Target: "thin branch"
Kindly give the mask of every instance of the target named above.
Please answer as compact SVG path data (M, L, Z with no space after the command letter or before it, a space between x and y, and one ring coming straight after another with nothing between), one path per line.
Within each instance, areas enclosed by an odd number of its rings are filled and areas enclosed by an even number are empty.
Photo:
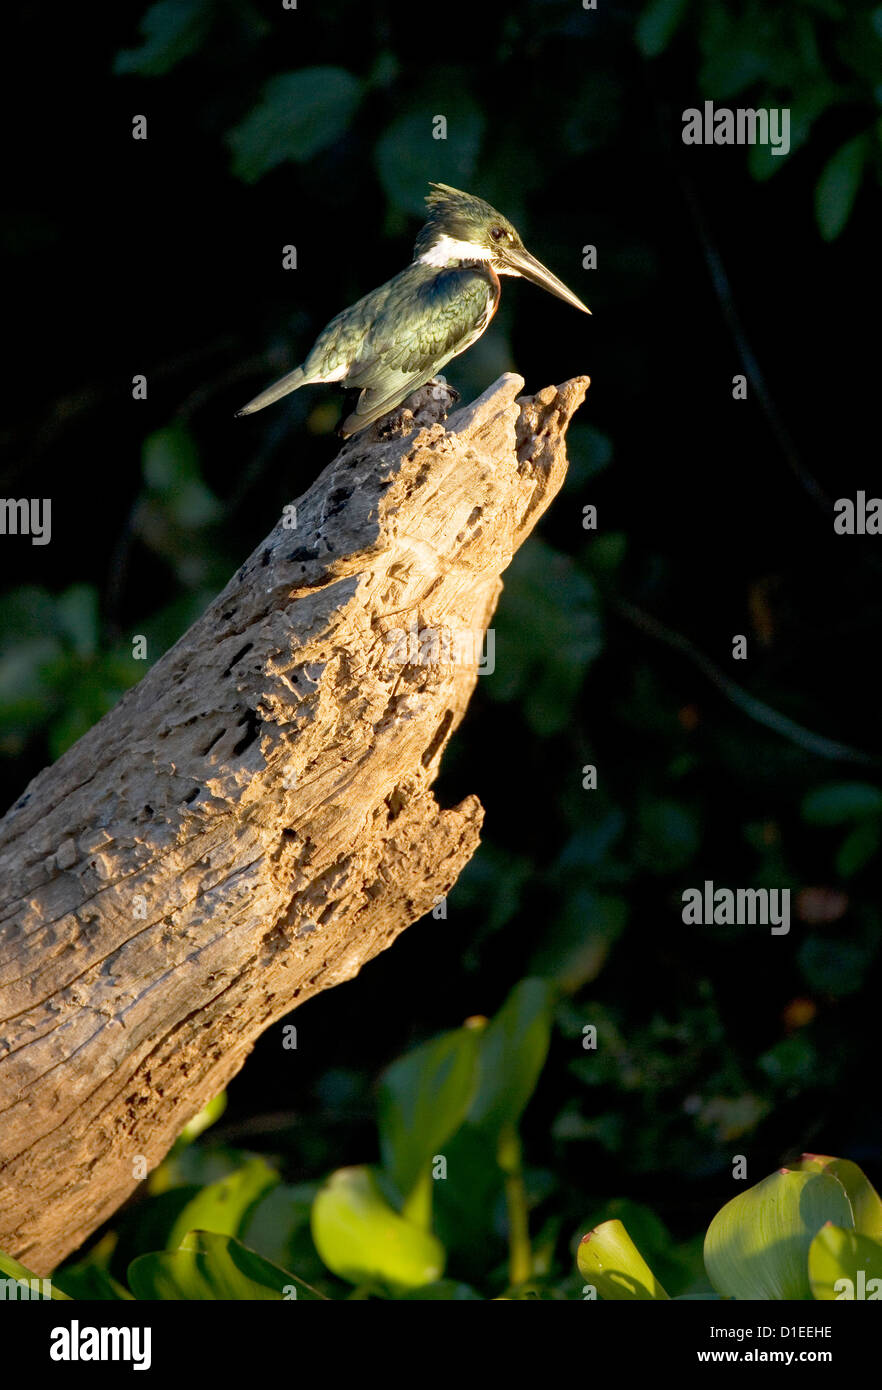
M612 608L634 626L689 659L726 697L731 703L751 719L812 754L827 760L854 763L872 767L882 767L882 755L868 753L809 730L746 691L706 656L686 637L668 628L657 619L626 600L610 599Z

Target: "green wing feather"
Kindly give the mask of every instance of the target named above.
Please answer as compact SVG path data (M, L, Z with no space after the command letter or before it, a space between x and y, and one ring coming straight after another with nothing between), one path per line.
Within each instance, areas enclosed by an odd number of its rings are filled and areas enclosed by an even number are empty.
M348 436L368 426L402 402L473 341L486 325L498 296L498 288L488 271L466 267L432 272L419 285L406 284L413 271L425 276L425 268L413 266L399 276L401 294L390 294L387 304L373 324L357 360L346 375L346 385L362 389L355 411L342 423L341 433Z

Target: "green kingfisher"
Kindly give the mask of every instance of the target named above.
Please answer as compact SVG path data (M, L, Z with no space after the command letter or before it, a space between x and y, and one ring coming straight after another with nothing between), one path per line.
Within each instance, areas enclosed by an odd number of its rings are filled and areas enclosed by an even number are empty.
M484 200L442 184L433 183L426 199L428 216L416 239L413 261L405 270L333 318L319 336L304 363L249 401L237 414L252 414L306 384L334 382L360 391L354 411L342 423L339 433L345 438L359 432L396 407L478 339L487 328L500 302L500 275L524 276L587 314L591 311L556 277L527 251L515 227Z

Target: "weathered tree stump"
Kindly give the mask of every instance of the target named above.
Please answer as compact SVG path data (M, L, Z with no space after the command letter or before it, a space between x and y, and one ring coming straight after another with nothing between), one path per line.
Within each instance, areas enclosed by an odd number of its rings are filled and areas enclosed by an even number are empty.
M439 423L450 398L433 383L394 415L347 443L296 505L296 528L284 517L198 621L97 726L33 782L0 824L0 1246L43 1275L94 1231L136 1187L135 1158L154 1168L187 1121L237 1073L258 1035L306 997L350 977L449 890L478 844L482 810L475 797L442 811L430 791L446 743L462 718L476 680L475 659L462 659L461 634L484 635L502 588L499 576L561 486L566 468L564 432L589 383L583 377L516 402L521 379L507 374L471 405ZM437 649L425 631L444 634Z

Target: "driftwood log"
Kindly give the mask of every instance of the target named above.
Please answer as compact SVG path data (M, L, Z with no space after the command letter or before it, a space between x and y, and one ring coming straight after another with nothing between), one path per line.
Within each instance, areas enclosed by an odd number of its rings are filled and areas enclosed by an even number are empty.
M566 470L564 432L588 385L585 377L516 401L523 380L509 374L442 424L451 394L435 382L381 424L348 442L197 622L90 732L33 782L0 824L0 1247L43 1275L85 1240L128 1196L140 1178L135 1159L155 1168L189 1119L236 1074L259 1034L308 996L349 978L447 893L478 844L483 809L474 796L442 811L430 790L445 745L462 718L476 680L476 655L458 636L485 633L502 588L499 576L559 489Z

